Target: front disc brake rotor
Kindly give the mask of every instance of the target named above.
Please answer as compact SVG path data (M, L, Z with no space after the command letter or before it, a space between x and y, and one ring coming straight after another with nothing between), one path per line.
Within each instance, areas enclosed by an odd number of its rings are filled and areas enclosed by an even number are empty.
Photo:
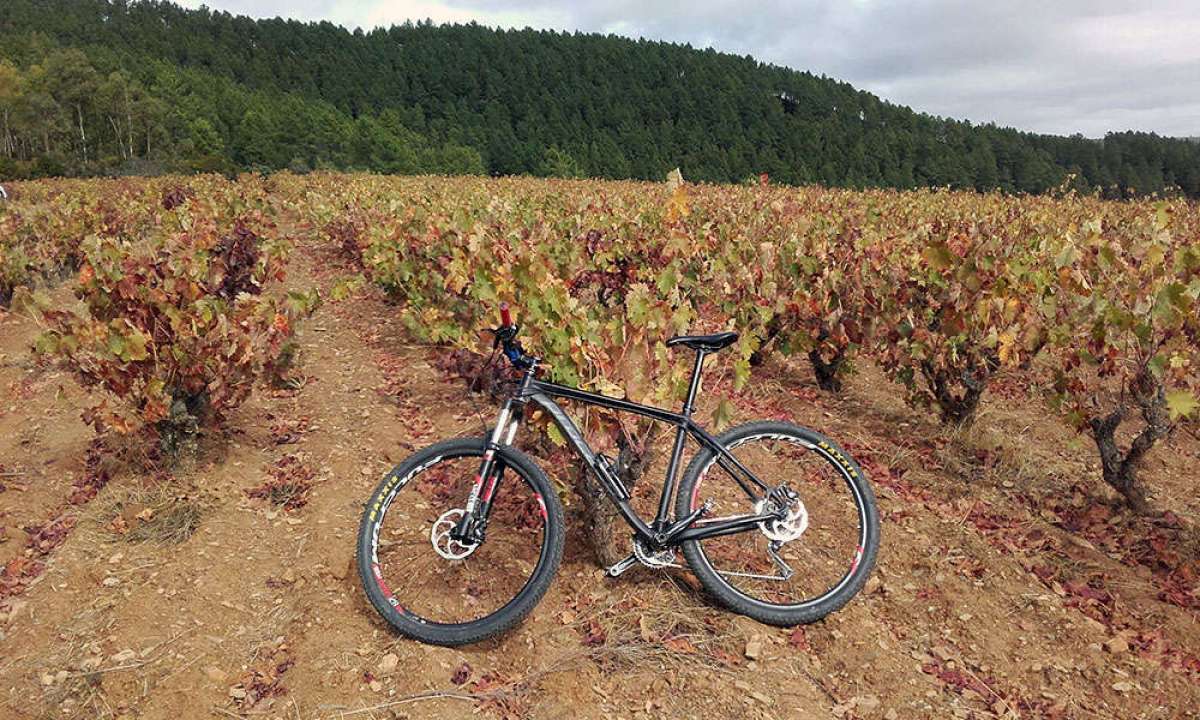
M472 554L479 544L466 545L455 540L451 537L451 532L458 524L464 514L464 509L452 509L441 515L431 528L430 539L435 551L442 557L449 560L461 560Z

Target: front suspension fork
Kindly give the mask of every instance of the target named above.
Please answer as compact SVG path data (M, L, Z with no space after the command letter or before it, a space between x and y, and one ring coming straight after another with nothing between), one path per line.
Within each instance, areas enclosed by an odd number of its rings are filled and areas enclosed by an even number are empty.
M521 419L521 407L513 407L514 403L510 400L502 408L495 427L488 441L485 453L467 501L462 518L450 534L451 538L459 542L473 544L482 542L487 523L496 493L504 474L505 466L504 461L496 458L496 450L512 444Z

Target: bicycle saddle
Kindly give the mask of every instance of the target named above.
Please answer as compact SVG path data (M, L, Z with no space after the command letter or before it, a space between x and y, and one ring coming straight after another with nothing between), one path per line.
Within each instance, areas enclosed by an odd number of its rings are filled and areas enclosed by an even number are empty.
M709 335L685 336L675 336L666 341L666 346L671 346L681 344L698 351L711 352L716 352L734 343L739 337L738 332L722 332Z

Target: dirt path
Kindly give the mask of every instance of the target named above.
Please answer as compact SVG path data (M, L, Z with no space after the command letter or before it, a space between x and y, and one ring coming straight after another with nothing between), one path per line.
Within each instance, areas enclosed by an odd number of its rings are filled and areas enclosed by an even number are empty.
M797 632L766 628L707 606L685 577L634 572L616 582L601 579L571 519L566 561L552 589L526 625L501 639L466 649L431 648L394 637L363 600L351 564L360 509L380 475L412 449L440 437L474 432L479 422L460 390L430 366L431 350L406 344L393 310L372 290L349 302L324 305L301 330L303 386L298 392L259 392L232 418L233 436L204 450L200 465L178 472L169 492L147 489L144 480L119 471L94 500L74 508L77 525L47 557L47 569L0 621L0 717L299 718L467 717L481 709L495 716L550 718L748 717L752 718L1187 717L1200 705L1200 666L1190 669L1162 647L1194 652L1200 643L1194 612L1161 601L1149 572L1061 528L1060 516L1030 509L1069 489L1072 476L1086 471L1087 448L1018 402L994 401L973 436L951 437L902 406L868 366L841 403L815 393L805 368L768 368L755 394L739 398L739 419L774 413L820 428L847 444L875 478L884 517L884 544L877 575L861 597L833 618ZM32 371L25 348L35 332L28 322L11 316L0 320L0 385L12 391L0 408L0 460L24 488L0 492L4 524L14 528L39 521L65 500L82 469L90 432L77 419L83 396L64 377ZM246 495L287 455L315 476L306 505L289 514ZM290 284L329 286L331 262L306 243L292 261ZM1165 477L1194 466L1196 448L1184 439L1148 480L1170 497L1186 495ZM1070 584L1068 576L1106 579L1099 601ZM25 539L9 533L0 558L20 556ZM683 629L697 642L671 645L659 639ZM1165 638L1146 652L1138 644L1152 631ZM605 643L583 644L593 627L604 630ZM1195 520L1195 503L1179 506L1189 522ZM1001 460L977 460L983 446Z

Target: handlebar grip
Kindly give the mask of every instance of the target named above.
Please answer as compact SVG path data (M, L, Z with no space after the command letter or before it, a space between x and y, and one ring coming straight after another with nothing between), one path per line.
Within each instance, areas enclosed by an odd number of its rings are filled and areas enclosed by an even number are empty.
M509 306L505 301L500 304L500 310L502 326L507 327L512 326L512 321Z

